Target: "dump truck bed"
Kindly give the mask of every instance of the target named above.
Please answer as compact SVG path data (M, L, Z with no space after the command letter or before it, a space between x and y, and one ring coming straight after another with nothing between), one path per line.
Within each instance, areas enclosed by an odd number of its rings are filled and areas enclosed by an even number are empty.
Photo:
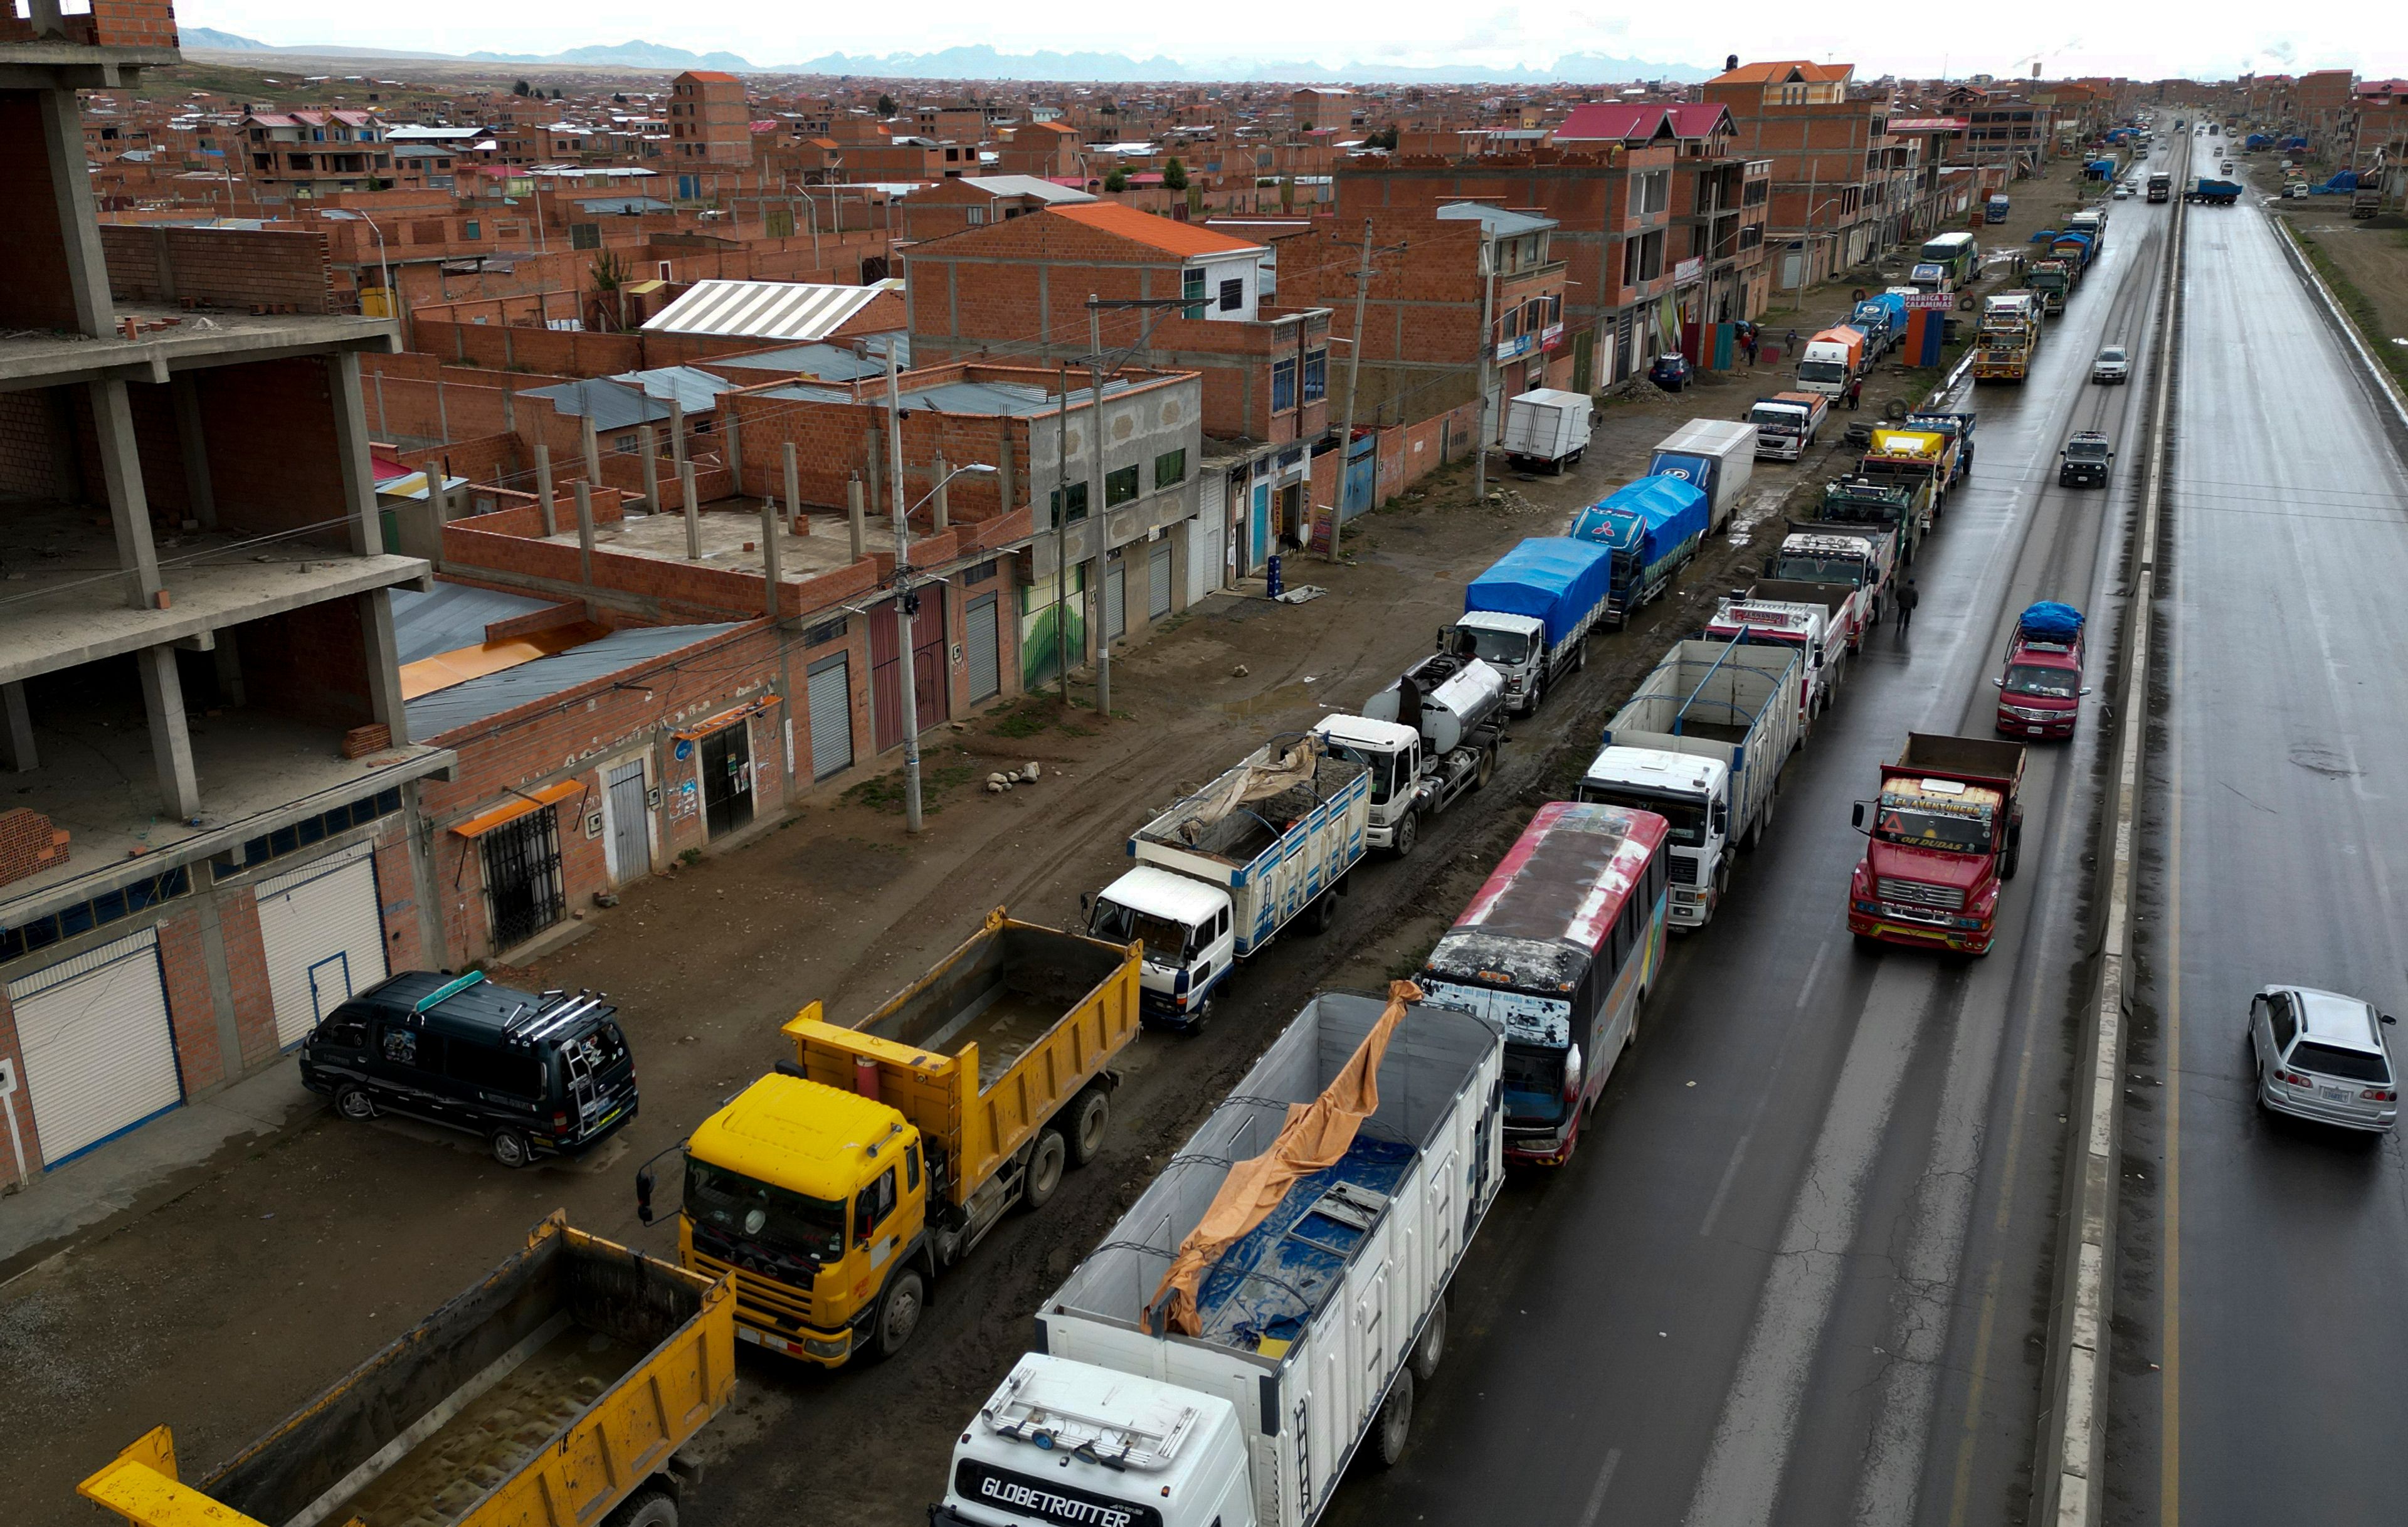
M1096 1077L1139 1032L1140 949L1012 920L997 908L976 932L927 973L849 1030L825 1022L816 1001L785 1027L808 1078L850 1092L863 1091L864 1066L875 1071L877 1098L904 1115L955 1167L947 1183L955 1203L964 1203L1060 1107Z
M569 1228L557 1214L532 1232L524 1248L189 1490L174 1483L172 1450L163 1429L84 1483L81 1492L146 1527L312 1527L357 1520L368 1527L579 1527L600 1518L662 1469L671 1454L725 1405L732 1391L734 1300L727 1287Z
M2027 752L2020 742L1938 734L1911 733L1892 771L1902 772L1919 772L1987 785L2013 792L2020 781Z

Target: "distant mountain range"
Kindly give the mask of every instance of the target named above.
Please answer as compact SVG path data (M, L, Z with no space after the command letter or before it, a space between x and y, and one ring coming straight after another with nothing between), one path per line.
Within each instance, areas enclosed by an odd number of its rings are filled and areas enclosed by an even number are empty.
M1644 79L1692 82L1710 78L1712 70L1584 52L1562 56L1551 69L1445 65L1424 68L1358 62L1331 66L1310 61L1188 64L1160 56L1139 60L1119 53L1051 51L1007 54L986 45L958 46L933 52L861 55L832 53L802 63L759 65L725 50L704 53L641 41L581 47L546 55L481 50L463 55L339 45L280 46L205 27L181 28L182 46L195 51L329 59L406 59L521 66L608 67L672 70L697 68L749 74L860 76L877 78L1044 80L1084 82L1159 81L1196 82L1602 84Z

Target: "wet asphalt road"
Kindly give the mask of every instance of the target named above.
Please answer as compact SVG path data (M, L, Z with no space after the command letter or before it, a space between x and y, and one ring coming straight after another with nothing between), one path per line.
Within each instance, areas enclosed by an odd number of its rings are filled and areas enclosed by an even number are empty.
M2157 1034L2132 1108L2120 1306L2132 1341L2115 1370L2113 1520L2215 1527L2280 1520L2352 1525L2402 1520L2401 1361L2408 1352L2408 1170L2401 1145L2267 1116L2255 1109L2243 1020L2251 993L2272 981L2328 987L2408 1012L2408 930L2401 922L2402 843L2408 843L2408 705L2400 666L2408 630L2398 590L2408 563L2408 475L2401 472L2402 421L2378 400L2254 199L2231 209L2194 209L2188 225L2184 359L2171 473L2170 724L2154 771L2162 810L2149 827L2155 908L2142 1002Z
M1976 476L1952 498L1916 569L1924 597L1911 639L1883 626L1856 662L1836 707L1788 767L1776 821L1713 927L1681 941L1570 1167L1516 1175L1456 1283L1451 1353L1417 1405L1412 1450L1394 1472L1357 1468L1330 1517L1344 1527L1402 1521L1695 1524L1995 1522L2022 1520L2028 1490L2075 990L2085 987L2100 720L2096 701L2074 742L2036 745L2028 763L2026 854L1986 960L1853 949L1842 921L1848 871L1862 850L1849 811L1910 729L1990 734L1994 672L2014 613L2036 598L2064 598L2091 612L2094 684L2114 643L2115 575L2137 485L2143 387L2089 387L2087 364L2102 343L2126 342L2146 366L2170 209L2116 201L2104 252L2046 339L2028 383L1965 390L1981 417ZM2101 428L2125 447L2107 493L2055 486L2056 449L2076 428Z

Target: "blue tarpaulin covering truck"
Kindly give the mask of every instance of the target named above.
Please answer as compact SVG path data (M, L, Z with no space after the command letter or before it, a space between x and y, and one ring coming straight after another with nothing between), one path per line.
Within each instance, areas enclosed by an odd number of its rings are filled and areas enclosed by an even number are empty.
M2243 188L2239 183L2214 178L2202 177L2197 179L2194 187L2185 199L2195 204L2216 206L2231 206L2238 202Z
M1525 540L1470 583L1465 594L1465 614L1439 634L1440 650L1453 651L1468 644L1504 677L1507 708L1519 714L1535 712L1548 689L1563 673L1584 665L1587 632L1604 613L1610 591L1612 552L1590 541L1556 537Z
M1634 612L1661 594L1695 554L1706 532L1709 504L1703 492L1686 481L1668 476L1641 478L1580 512L1571 528L1572 538L1610 548L1612 555L1606 614L1615 626L1625 625Z
M1855 306L1849 324L1866 334L1868 359L1886 353L1904 340L1907 318L1904 295L1894 292L1884 292L1869 295Z

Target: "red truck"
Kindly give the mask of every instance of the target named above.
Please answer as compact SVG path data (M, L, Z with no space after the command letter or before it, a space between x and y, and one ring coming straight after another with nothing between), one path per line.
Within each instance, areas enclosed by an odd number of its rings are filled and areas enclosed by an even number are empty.
M1887 942L1985 956L1992 941L2002 882L2014 876L2023 825L2019 789L2026 761L2023 743L1912 732L1898 760L1883 767L1879 797L1855 807L1855 825L1869 835L1865 856L1853 872L1847 922L1860 947Z

